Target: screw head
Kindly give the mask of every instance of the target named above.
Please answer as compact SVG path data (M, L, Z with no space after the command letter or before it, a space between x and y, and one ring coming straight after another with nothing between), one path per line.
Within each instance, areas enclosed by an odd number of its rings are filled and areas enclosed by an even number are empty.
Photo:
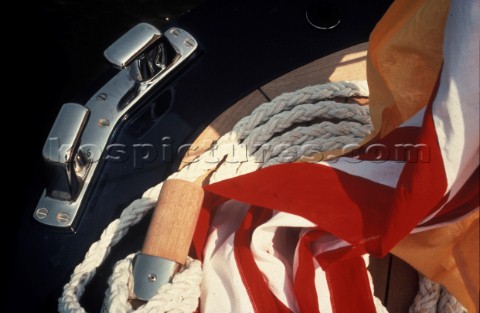
M171 29L170 32L170 33L176 37L178 37L180 33L178 29L174 28L175 29Z
M195 41L193 39L189 38L187 38L186 40L185 38L184 44L186 47L191 48L195 45Z
M157 276L154 274L149 274L147 277L148 281L151 282L155 282L157 280Z
M105 101L108 97L109 96L105 93L100 93L97 97L96 99L99 101Z
M57 221L60 223L64 224L69 222L70 220L70 216L69 214L64 212L61 212L57 214Z
M47 217L49 212L48 209L44 208L40 208L36 210L35 214L37 218L42 219L46 218Z
M101 128L110 126L110 121L108 119L102 118L98 120L97 125Z

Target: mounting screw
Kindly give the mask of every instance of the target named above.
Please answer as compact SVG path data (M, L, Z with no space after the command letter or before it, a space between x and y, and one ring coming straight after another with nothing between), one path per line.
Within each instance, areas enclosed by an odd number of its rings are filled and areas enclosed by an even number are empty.
M35 214L39 219L43 219L47 217L49 212L48 209L44 208L40 208L36 210Z
M110 126L110 121L108 119L102 118L98 120L97 125L101 128Z
M170 32L170 33L176 37L178 37L180 33L179 30L174 28L175 29L171 29Z
M147 277L148 281L151 282L155 282L157 280L157 276L154 274L149 274Z
M107 100L108 97L106 93L100 93L97 97L96 99L99 101L103 101Z
M61 212L57 214L57 221L60 223L66 224L67 223L70 221L70 216L69 214L64 212Z
M195 45L195 43L193 39L189 38L187 38L186 40L185 38L184 44L186 47L191 48Z

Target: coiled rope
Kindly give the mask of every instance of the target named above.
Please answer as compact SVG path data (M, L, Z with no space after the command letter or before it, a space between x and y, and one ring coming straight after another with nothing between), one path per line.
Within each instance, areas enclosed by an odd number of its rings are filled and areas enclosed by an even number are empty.
M372 130L368 108L354 104L338 102L334 98L368 97L368 88L365 81L342 82L311 86L278 96L270 102L260 105L250 115L243 118L226 134L219 139L213 148L200 155L197 159L169 177L193 182L213 170L219 164L212 162L213 152L217 160L232 157L232 147L245 147L249 156L247 161L237 162L224 162L213 174L210 178L211 183L254 171L260 168L276 164L295 161L301 157L317 152L342 148L346 145L359 142L367 136ZM58 305L59 312L85 312L79 302L87 285L93 278L97 269L109 255L111 248L125 236L129 228L138 223L155 204L163 183L149 189L138 199L125 208L120 217L109 224L98 241L92 244L83 261L76 267L64 289ZM197 309L202 276L201 261L189 259L186 265L174 278L172 283L162 286L154 297L150 301L136 309L135 312L193 312ZM128 300L133 297L132 290L132 261L134 253L116 263L104 300L103 312L134 312ZM379 300L375 298L376 312L387 312ZM415 302L423 301L424 297L419 294ZM410 312L431 312L418 310Z
M430 280L421 274L419 280L419 290L409 310L409 313L434 313L438 312L445 313L466 313L467 311L443 286Z

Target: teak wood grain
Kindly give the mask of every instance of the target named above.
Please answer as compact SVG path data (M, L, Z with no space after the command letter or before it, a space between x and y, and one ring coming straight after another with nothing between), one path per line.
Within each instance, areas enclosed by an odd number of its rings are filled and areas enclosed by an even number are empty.
M174 261L180 264L185 264L202 203L204 194L201 185L177 179L165 180L159 196L142 249L142 253L167 259Z

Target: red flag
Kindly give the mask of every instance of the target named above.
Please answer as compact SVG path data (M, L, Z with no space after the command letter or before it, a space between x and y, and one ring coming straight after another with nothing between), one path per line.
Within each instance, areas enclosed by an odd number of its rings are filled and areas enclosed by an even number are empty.
M377 139L356 152L358 157L341 157L334 163L322 162L318 164L297 163L274 166L207 186L211 201L206 201L202 221L211 221L209 234L205 225L198 228L194 240L198 252L203 254L205 278L201 303L203 311L232 311L245 312L252 311L375 312L362 257L365 253L383 256L408 234L453 221L478 208L479 108L479 4L475 1L457 3L437 5L435 1L399 1L393 5L372 35L369 83L373 96L377 87L381 91L371 98L372 115L377 121ZM416 26L440 30L448 11L445 35L428 38L429 32L422 29L415 33L410 32L418 16L436 18ZM429 52L415 52L435 44L443 46L443 67L431 59L421 60ZM372 144L389 152L389 156L379 160L370 156ZM381 53L393 48L403 52L401 60ZM400 75L394 79L396 68L402 68L415 77ZM380 99L391 102L390 106L380 105L375 112L375 102ZM400 84L407 79L422 81L418 86L410 81ZM422 96L417 99L413 96L419 87ZM410 98L394 96L408 91ZM430 99L428 103L415 103L423 99ZM412 152L418 152L418 158L412 158ZM402 43L417 44L407 48ZM400 85L390 86L389 81Z

